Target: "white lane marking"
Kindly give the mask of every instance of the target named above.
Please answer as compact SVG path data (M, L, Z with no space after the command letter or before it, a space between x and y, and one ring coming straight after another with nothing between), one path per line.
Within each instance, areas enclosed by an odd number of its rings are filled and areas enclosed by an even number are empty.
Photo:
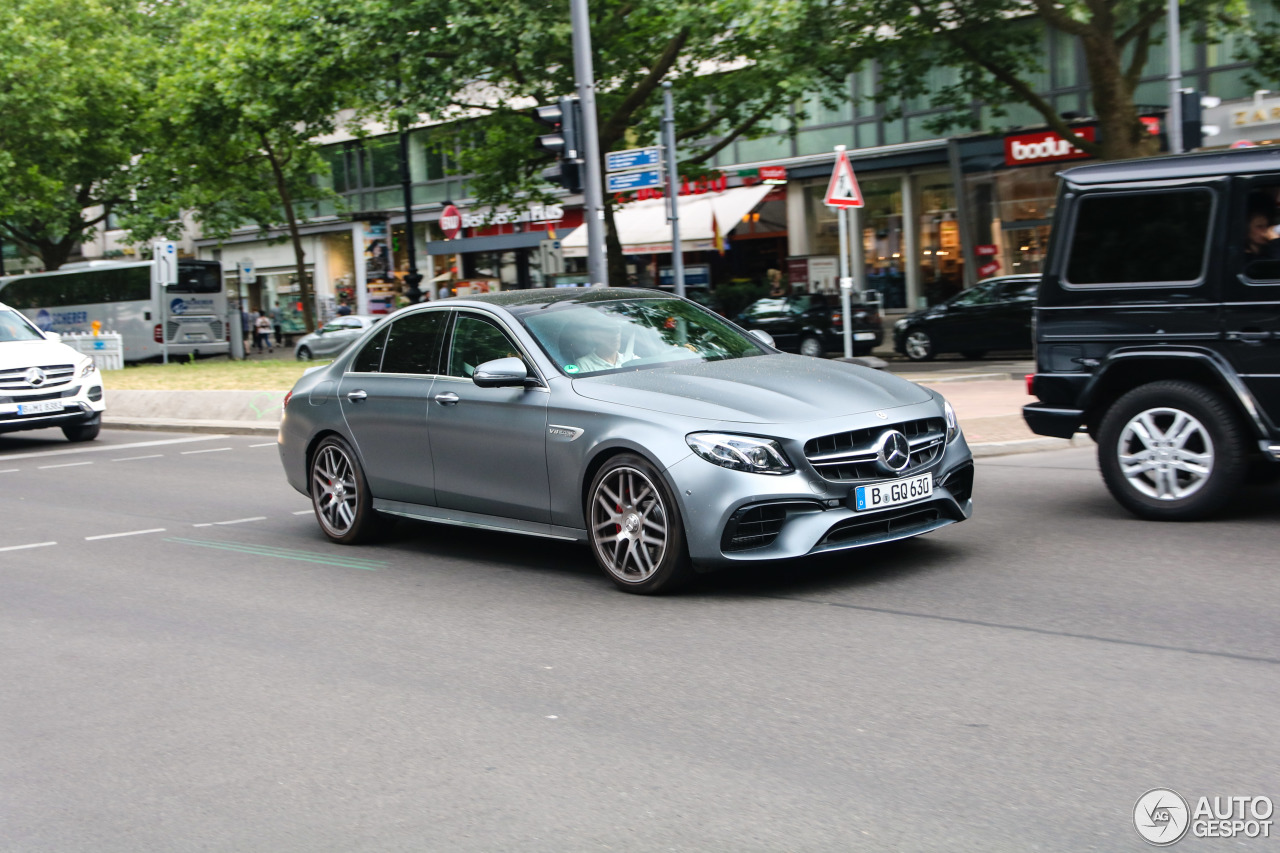
M255 448L276 446L278 442L270 442L266 443L249 445L250 448Z
M266 520L267 517L263 516L254 517L238 519L226 521L215 522L214 524L221 525L227 525L258 521L261 520Z
M13 473L18 472L21 470L19 469L2 469L4 470L0 470L0 473Z
M24 454L16 454L2 457L6 460L12 460L83 453L92 452L115 451L126 449L208 441L225 439L230 437L224 434L213 434L205 436L194 436L190 437L113 445L104 445L63 450L43 451Z
M13 551L56 545L58 543L54 541L48 542L34 543L30 544L4 547L0 547L0 552Z
M110 461L116 462L131 461L154 458L162 458L164 454L152 454L146 455L114 459Z
M98 535L85 537L86 541L98 540L138 535L161 532L165 532L164 528L149 529Z
M213 523L197 523L192 526L196 527L206 527L213 526Z
M308 515L313 513L315 510L307 510L298 511L291 513L294 515Z
M228 451L232 449L231 447L223 447L219 448L205 449L200 450L186 451L182 451L180 455L186 455L204 453L213 452Z
M81 461L83 462L63 463L51 465L38 466L40 470L60 468L88 465L94 464L93 461Z

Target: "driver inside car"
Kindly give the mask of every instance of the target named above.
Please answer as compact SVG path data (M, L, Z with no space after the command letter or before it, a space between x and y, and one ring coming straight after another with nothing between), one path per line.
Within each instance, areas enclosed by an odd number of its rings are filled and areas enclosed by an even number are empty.
M629 350L622 352L622 324L616 321L599 318L585 324L576 331L576 364L580 370L588 372L615 369L639 357Z

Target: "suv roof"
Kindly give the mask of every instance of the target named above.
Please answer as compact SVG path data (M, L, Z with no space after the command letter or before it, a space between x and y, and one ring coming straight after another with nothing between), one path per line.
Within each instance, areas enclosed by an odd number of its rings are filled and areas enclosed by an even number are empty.
M1280 170L1280 147L1261 147L1121 161L1102 162L1072 168L1060 173L1064 180L1078 186L1086 186L1129 181L1149 181L1272 172Z

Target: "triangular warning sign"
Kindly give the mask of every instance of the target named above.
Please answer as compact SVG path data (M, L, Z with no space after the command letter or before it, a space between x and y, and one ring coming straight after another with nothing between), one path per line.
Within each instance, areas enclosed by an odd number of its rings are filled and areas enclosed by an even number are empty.
M833 172L824 201L827 206L860 208L864 206L864 201L852 167L846 151L840 150L837 155Z

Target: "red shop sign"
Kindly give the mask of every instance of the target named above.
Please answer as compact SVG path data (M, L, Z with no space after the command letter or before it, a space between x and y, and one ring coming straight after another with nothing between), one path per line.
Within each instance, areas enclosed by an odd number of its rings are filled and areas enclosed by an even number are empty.
M999 271L1001 266L998 260L994 259L979 267L977 271L979 278L986 278L994 275Z
M1054 131L1041 131L1037 132L1004 137L1005 165L1014 166L1086 158L1090 156ZM1096 129L1092 127L1081 127L1073 130L1080 138L1092 142L1096 137Z
M998 247L993 244L980 244L974 246L974 254L979 257L995 257L998 253Z
M452 240L458 237L462 227L462 217L458 208L451 204L442 210L439 222L445 240Z

